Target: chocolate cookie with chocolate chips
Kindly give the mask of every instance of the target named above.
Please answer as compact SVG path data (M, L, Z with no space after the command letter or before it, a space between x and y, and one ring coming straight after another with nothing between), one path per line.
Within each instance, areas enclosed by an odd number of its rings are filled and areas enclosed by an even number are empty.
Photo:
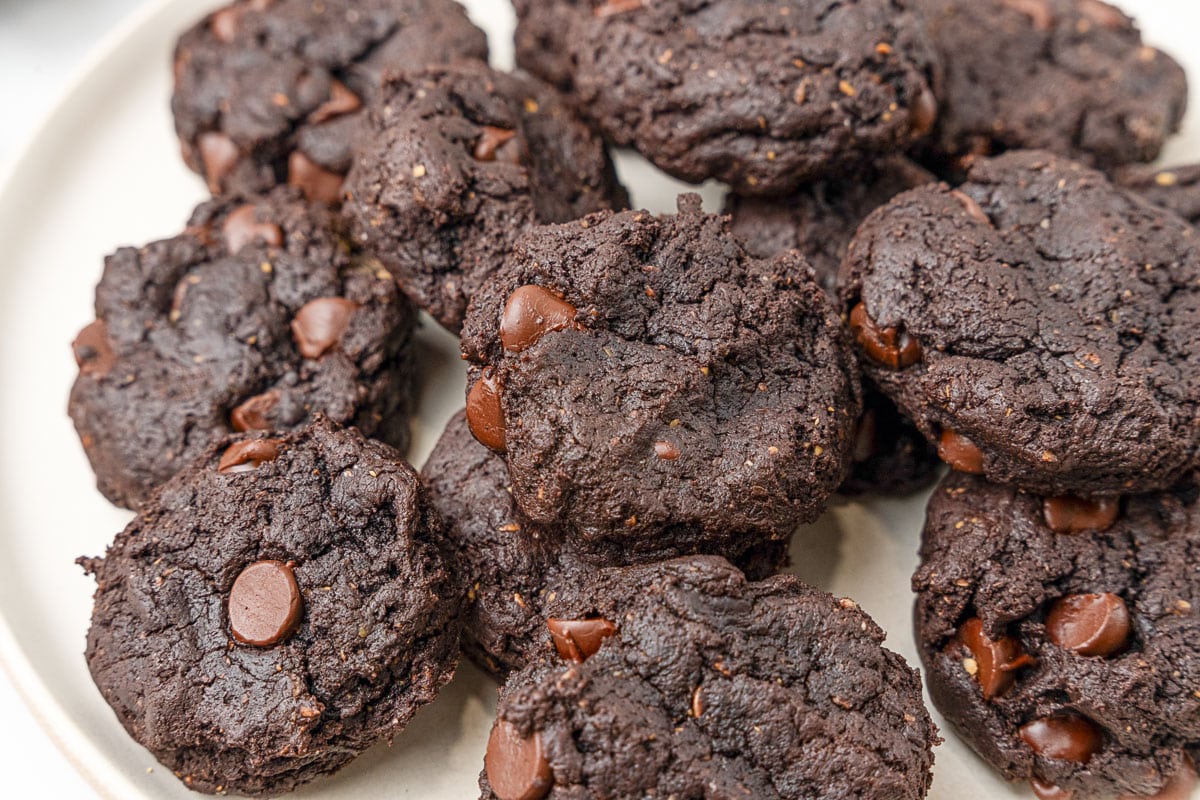
M962 156L997 154L1008 149L1041 148L1070 156L1105 169L1156 158L1167 136L1178 130L1187 104L1187 84L1183 69L1169 56L1144 44L1132 20L1115 7L1097 0L913 0L923 13L945 71L937 125L927 156L941 168L953 171Z
M919 568L912 582L917 593L916 632L934 703L980 756L1010 780L1030 781L1043 798L1189 797L1196 780L1193 763L1200 752L1200 578L1196 565L1200 546L1200 491L1191 478L1164 493L1086 501L1070 497L1045 498L988 483L975 477L952 473L937 489L929 506Z
M212 793L276 795L338 769L374 743L395 736L453 675L457 659L459 597L433 543L437 516L427 505L415 473L392 448L321 419L300 432L224 439L161 488L109 548L105 557L79 560L98 582L86 657L94 681L128 733L192 789Z
M954 468L1041 493L1094 496L1163 490L1195 463L1200 432L1200 249L1191 225L1130 192L1114 187L1101 173L1042 151L1022 151L975 163L960 190L934 184L905 193L866 219L843 264L842 301L862 353L864 370L938 446L942 457Z
M519 234L538 224L570 221L596 211L626 207L628 198L617 179L603 142L570 111L557 91L528 75L499 73L480 63L462 63L397 77L386 86L382 103L369 113L363 142L347 181L346 213L356 242L383 261L415 303L452 331L459 331L469 300L501 265Z
M698 195L680 197L678 215L655 216L645 211L594 215L577 222L537 229L521 239L503 270L475 296L463 332L462 349L470 365L467 417L477 440L506 455L515 503L536 524L567 526L581 540L645 552L748 549L787 537L798 524L817 518L829 494L844 478L861 400L856 368L837 316L796 252L769 261L752 259L729 231L726 218L702 213Z
M138 248L124 247L106 259L104 274L96 291L96 321L85 328L73 344L79 370L68 407L103 494L117 504L135 508L150 492L231 431L296 429L319 412L402 449L407 446L412 374L411 338L416 314L377 262L349 253L326 209L305 203L294 191L281 187L265 198L210 201L197 208L185 233Z
M922 702L919 676L899 656L883 648L884 632L849 599L837 599L788 575L752 583L722 558L700 557L600 572L593 581L563 592L548 606L548 628L558 650L514 674L503 688L481 778L484 800L537 800L541 798L743 797L770 800L817 798L832 800L913 800L924 797L930 785L936 730Z
M446 561L465 593L463 651L489 673L501 677L552 649L544 608L556 599L558 587L586 582L599 567L621 565L644 555L615 547L585 548L554 530L528 522L516 507L503 457L476 441L469 429L464 411L452 418L420 473L432 505L443 516ZM787 540L746 552L725 552L754 577L764 577L777 571L786 561ZM682 555L669 550L655 555L666 558Z
M743 194L768 196L789 193L805 181L839 175L845 168L884 155L900 152L932 130L936 115L937 65L922 23L904 0L855 0L833 4L808 2L768 3L750 0L697 4L674 0L519 0L516 40L518 65L572 92L580 108L617 144L634 147L663 170L693 183L716 177Z
M1200 224L1200 163L1170 168L1154 168L1143 166L1130 166L1118 171L1113 179L1120 185L1139 193L1155 204L1174 212L1194 225Z
M383 76L396 70L415 69L460 57L487 60L486 35L471 23L462 7L450 0L239 0L208 16L181 37L175 49L175 89L171 106L187 166L204 176L212 193L262 192L284 181L300 188L310 199L328 202L340 201L342 179L350 165L352 146L360 126L364 107L379 97Z

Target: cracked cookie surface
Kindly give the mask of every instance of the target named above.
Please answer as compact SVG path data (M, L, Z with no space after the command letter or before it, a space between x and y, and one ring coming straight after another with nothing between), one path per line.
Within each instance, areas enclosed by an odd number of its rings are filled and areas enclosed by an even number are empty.
M412 372L411 340L416 314L377 262L348 253L327 210L306 203L291 190L282 187L264 198L213 200L197 207L184 234L139 248L125 247L108 257L96 294L96 319L73 344L80 368L68 407L103 494L117 504L135 508L155 488L203 452L215 440L235 430L292 429L307 423L317 411L402 449L408 446Z
M95 683L128 732L194 790L274 795L338 769L372 744L397 734L452 676L457 659L457 596L432 539L437 514L428 508L415 473L392 448L319 420L301 432L224 439L195 464L167 483L114 541L103 559L80 559L98 583L86 656ZM244 643L263 623L271 623L266 639ZM291 592L290 607L278 607L280 581ZM257 568L269 571L246 592L242 588Z
M1101 173L1047 153L1027 150L976 162L960 190L934 184L903 194L868 218L852 243L842 270L842 302L858 337L864 370L935 443L951 466L1041 493L1095 496L1159 490L1170 486L1195 463L1200 392L1200 255L1194 230L1186 222L1109 183Z
M542 777L538 790L521 796L545 798L722 797L904 800L924 797L930 784L936 730L922 703L919 675L898 656L882 647L884 632L849 600L839 600L786 575L752 583L722 558L698 557L597 573L593 582L564 590L546 609L561 631L574 630L573 643L514 674L502 691L481 785L485 800L512 800L523 768ZM505 738L518 745L506 751L499 746Z

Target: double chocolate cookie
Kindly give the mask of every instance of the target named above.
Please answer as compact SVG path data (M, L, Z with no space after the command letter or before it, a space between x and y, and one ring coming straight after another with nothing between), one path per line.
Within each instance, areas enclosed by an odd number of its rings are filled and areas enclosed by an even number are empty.
M475 440L468 427L464 411L452 419L420 473L432 505L443 516L446 561L466 596L463 614L463 651L489 673L501 677L553 649L544 609L557 598L558 587L586 583L599 567L622 565L640 554L609 546L589 550L550 527L537 526L524 518L514 503L504 459ZM787 539L744 552L726 552L754 578L773 574L786 561ZM662 556L682 555L679 551Z
M995 154L1009 149L1044 148L1106 169L1156 158L1167 136L1178 130L1187 104L1187 83L1183 69L1167 55L1144 44L1134 22L1118 9L1099 0L913 0L926 17L930 34L945 70L936 130L930 145L931 160L952 170L961 156Z
M516 42L518 64L572 92L580 107L616 144L632 146L665 171L693 183L716 177L743 194L776 195L787 193L806 181L838 174L848 166L905 149L933 129L937 111L935 58L922 24L904 0L858 0L830 3L741 0L704 4L672 0L519 0Z
M397 77L386 85L381 103L369 112L363 141L347 181L346 213L356 242L381 259L415 303L452 331L460 329L467 304L508 255L517 236L537 224L570 221L595 211L627 207L628 199L616 176L602 140L577 118L554 89L526 75L499 73L480 63L466 62Z
M412 370L410 344L416 314L378 263L350 254L325 209L305 203L295 192L281 187L265 198L210 201L197 208L184 234L139 248L122 248L106 259L104 274L96 291L96 319L73 342L79 371L68 407L103 494L119 505L135 508L149 493L231 431L297 428L320 412L402 449L407 446Z
M936 491L928 510L919 569L912 582L917 593L916 632L935 704L969 744L1007 779L1032 781L1043 798L1188 797L1195 782L1194 761L1200 753L1200 578L1196 565L1200 546L1200 491L1191 480L1167 492L1091 503L1065 498L1043 498L954 473Z
M903 194L870 216L851 245L843 267L842 302L862 352L864 370L936 444L944 460L957 469L1046 494L1100 496L1165 489L1196 462L1200 394L1200 253L1192 226L1134 194L1115 187L1100 173L1047 153L1027 150L976 162L960 190L934 184Z
M477 439L506 456L515 502L536 524L568 526L584 541L610 543L643 553L725 551L784 539L797 524L815 519L846 472L853 424L860 411L860 392L853 357L832 307L795 252L770 260L752 259L728 230L727 219L702 213L698 195L682 196L677 215L654 216L645 211L595 215L570 224L539 228L522 239L502 271L475 296L462 335L463 354L471 363L466 417Z
M884 632L849 600L835 598L785 575L754 584L723 559L702 557L600 572L592 583L573 586L548 604L548 628L558 650L512 676L501 692L497 719L490 736L481 783L484 800L538 800L544 798L744 797L759 800L797 800L801 798L903 800L924 797L930 785L936 730L922 703L919 677L899 656L883 648Z
M180 38L175 51L175 89L171 105L186 164L205 178L212 193L265 191L285 181L300 188L311 200L338 202L365 106L378 98L383 77L391 71L420 68L460 57L487 60L487 37L470 22L463 8L451 0L238 0L208 16Z
M80 560L98 582L86 658L97 686L129 734L193 789L210 793L277 794L340 768L372 744L397 734L452 675L457 661L458 597L432 540L437 519L424 500L417 477L392 448L319 420L301 432L226 439L160 489L101 558Z

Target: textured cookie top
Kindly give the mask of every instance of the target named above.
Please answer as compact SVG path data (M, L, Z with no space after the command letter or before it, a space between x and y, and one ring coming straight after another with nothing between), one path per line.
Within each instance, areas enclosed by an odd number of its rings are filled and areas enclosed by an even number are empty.
M96 320L74 342L80 372L71 394L70 410L104 494L119 504L136 507L150 492L231 430L290 429L304 424L318 411L399 447L407 446L411 369L409 343L416 315L378 264L350 255L336 234L330 214L282 188L264 199L211 201L197 208L184 234L139 248L122 248L106 259L104 274L96 291Z
M1167 55L1144 44L1132 20L1116 8L1098 0L914 0L926 17L930 34L945 70L938 122L931 149L936 158L950 160L966 154L985 155L1018 148L1043 148L1107 168L1135 161L1153 161L1168 135L1178 130L1187 102L1186 77L1181 67Z
M960 191L933 184L902 195L867 219L849 250L843 269L842 303L858 336L865 370L941 448L954 467L1043 493L1096 495L1151 491L1170 486L1195 460L1197 405L1200 400L1200 258L1193 229L1182 220L1109 183L1102 174L1043 152L1021 152L975 163Z
M634 797L875 798L893 800L924 797L929 786L936 731L922 703L919 677L899 656L883 648L884 632L849 600L838 600L787 575L753 583L721 558L692 558L599 573L594 582L562 593L547 607L563 637L562 657L551 656L514 675L502 691L482 782L484 798L512 799L514 767L544 762L545 789L525 797ZM505 754L499 744L502 736L525 746ZM584 621L602 633L588 637Z
M487 59L486 35L472 24L461 6L449 0L241 0L211 14L181 37L175 51L175 90L171 104L187 164L206 177L212 192L263 191L286 181L302 188L310 198L333 202L339 198L341 178L350 167L351 149L365 105L376 99L385 74L461 57Z
M581 108L616 143L633 146L664 170L691 182L717 177L744 194L776 195L874 156L901 151L932 129L936 113L934 56L921 24L903 0L790 0L784 3L747 0L642 2L637 0L518 1L517 58L522 67L571 89Z
M478 62L465 62L397 77L387 83L380 104L368 114L364 139L347 182L348 198L345 209L356 241L387 264L411 298L450 330L459 330L468 301L498 268L521 233L538 223L566 222L596 211L627 206L627 196L618 183L603 142L569 110L556 90L528 75L499 73Z
M432 542L436 516L426 508L417 477L394 449L320 421L300 432L271 438L226 439L163 487L113 543L104 558L83 561L98 583L86 658L97 685L130 734L195 790L276 794L337 768L373 743L398 733L419 706L431 700L453 672L457 649L457 597Z
M569 525L586 540L619 542L636 549L691 551L754 536L760 541L782 539L798 523L814 519L844 475L852 425L860 410L859 387L852 358L835 314L796 253L770 261L752 260L729 232L725 218L702 213L697 195L681 197L678 215L655 216L643 211L596 215L571 224L538 228L520 241L504 270L475 297L463 331L463 353L472 363L467 416L478 439L506 455L517 505L536 523Z
M1200 523L1197 488L1189 482L1167 493L1136 496L1107 507L1073 505L989 484L978 478L952 473L936 491L929 506L919 568L915 576L917 633L935 701L979 753L1011 779L1033 779L1096 798L1128 793L1151 796L1181 770L1183 756L1200 752ZM1054 757L1029 725L1048 718L1084 721L1073 737L1081 751L1073 758Z

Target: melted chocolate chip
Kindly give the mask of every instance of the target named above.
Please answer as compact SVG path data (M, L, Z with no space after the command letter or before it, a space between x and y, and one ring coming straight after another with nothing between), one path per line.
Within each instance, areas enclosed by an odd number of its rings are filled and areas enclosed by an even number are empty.
M1035 663L1034 659L1024 652L1020 644L1016 639L1006 636L993 640L986 634L982 621L978 618L972 618L963 623L958 632L958 641L969 650L975 663L974 677L980 686L984 699L989 701L1009 688L1015 682L1015 673L1020 669Z
M677 460L681 454L679 448L669 441L661 440L654 443L654 451L657 458L664 460Z
M1167 784L1154 795L1121 795L1117 800L1189 800L1192 796L1198 781L1196 769L1190 759L1185 756L1183 765Z
M1022 739L1039 757L1082 764L1087 762L1103 745L1103 734L1099 727L1089 720L1075 714L1068 714L1035 720L1021 727L1018 733Z
M957 471L978 475L984 473L984 460L982 451L967 437L950 430L945 430L941 435L938 447L939 458Z
M222 235L230 253L236 253L246 246L260 241L272 247L281 247L283 243L283 231L278 225L268 222L258 222L257 209L253 204L246 204L236 209L228 215L222 226Z
M1034 778L1030 783L1034 794L1041 800L1071 800L1074 796L1074 791L1067 789L1063 789L1055 785L1044 783Z
M1126 604L1120 596L1110 593L1069 595L1056 601L1047 615L1045 624L1048 636L1052 642L1084 656L1109 656L1124 650L1128 643L1131 631L1131 621Z
M850 317L850 326L861 349L872 361L895 370L910 366L920 361L922 353L919 343L907 334L894 327L880 328L868 314L864 304L860 302L852 309Z
M502 161L515 164L520 163L520 143L516 139L516 131L492 126L484 126L474 148L473 155L475 159L484 162Z
M509 296L504 309L499 330L501 341L505 349L511 352L520 352L532 346L545 334L574 326L578 327L575 322L576 308L548 289L535 285L525 285L518 288Z
M913 131L920 137L924 137L933 131L937 121L939 108L936 97L928 87L924 87L921 92L913 101L910 110L910 124Z
M344 176L320 166L299 150L291 152L288 163L288 184L298 188L309 201L332 204L340 202Z
M1125 24L1124 16L1120 11L1107 3L1096 0L1077 0L1076 5L1078 10L1093 23L1109 30L1116 31L1121 30Z
M1116 522L1120 513L1120 501L1116 498L1103 498L1092 500L1069 496L1045 498L1043 502L1043 515L1048 527L1057 533L1071 533L1100 532L1108 529Z
M335 79L331 81L329 98L314 110L309 116L309 121L314 124L319 124L334 118L357 111L362 105L361 99L341 82Z
M231 413L231 425L235 431L242 432L253 430L270 430L273 426L271 418L272 413L278 404L280 397L278 390L271 390L250 398L235 408Z
M489 366L483 370L480 378L471 388L468 394L466 406L466 414L469 430L479 442L494 451L502 453L506 450L506 428L501 400L502 386L493 368Z
M991 220L978 202L964 192L958 190L954 190L950 193L966 210L969 217L981 223L991 226L992 224Z
M499 800L539 800L547 795L553 787L553 774L545 754L540 732L536 732L530 737L522 737L515 726L503 719L497 719L490 734L485 755L485 770L489 784Z
M97 319L81 330L72 343L72 348L76 362L81 374L97 378L103 377L111 371L116 362L116 355L104 321Z
M604 640L617 632L616 625L604 618L569 620L551 618L547 620L547 625L557 652L564 660L580 663L595 654L600 648Z
M274 560L264 560L250 564L237 577L230 592L228 603L230 626L233 637L241 643L256 646L272 646L288 639L298 629L303 613L303 601L291 564Z
M278 457L283 440L273 439L254 439L235 443L229 447L221 457L218 464L218 471L223 474L238 473L256 470L263 464L274 460Z
M308 302L298 311L291 325L294 340L302 356L309 359L317 359L340 342L349 325L350 319L359 306L352 301L338 297L322 297Z
M219 194L222 190L224 178L234 169L240 157L240 151L232 139L222 133L211 131L200 134L197 140L197 146L199 151L208 188L213 194Z

